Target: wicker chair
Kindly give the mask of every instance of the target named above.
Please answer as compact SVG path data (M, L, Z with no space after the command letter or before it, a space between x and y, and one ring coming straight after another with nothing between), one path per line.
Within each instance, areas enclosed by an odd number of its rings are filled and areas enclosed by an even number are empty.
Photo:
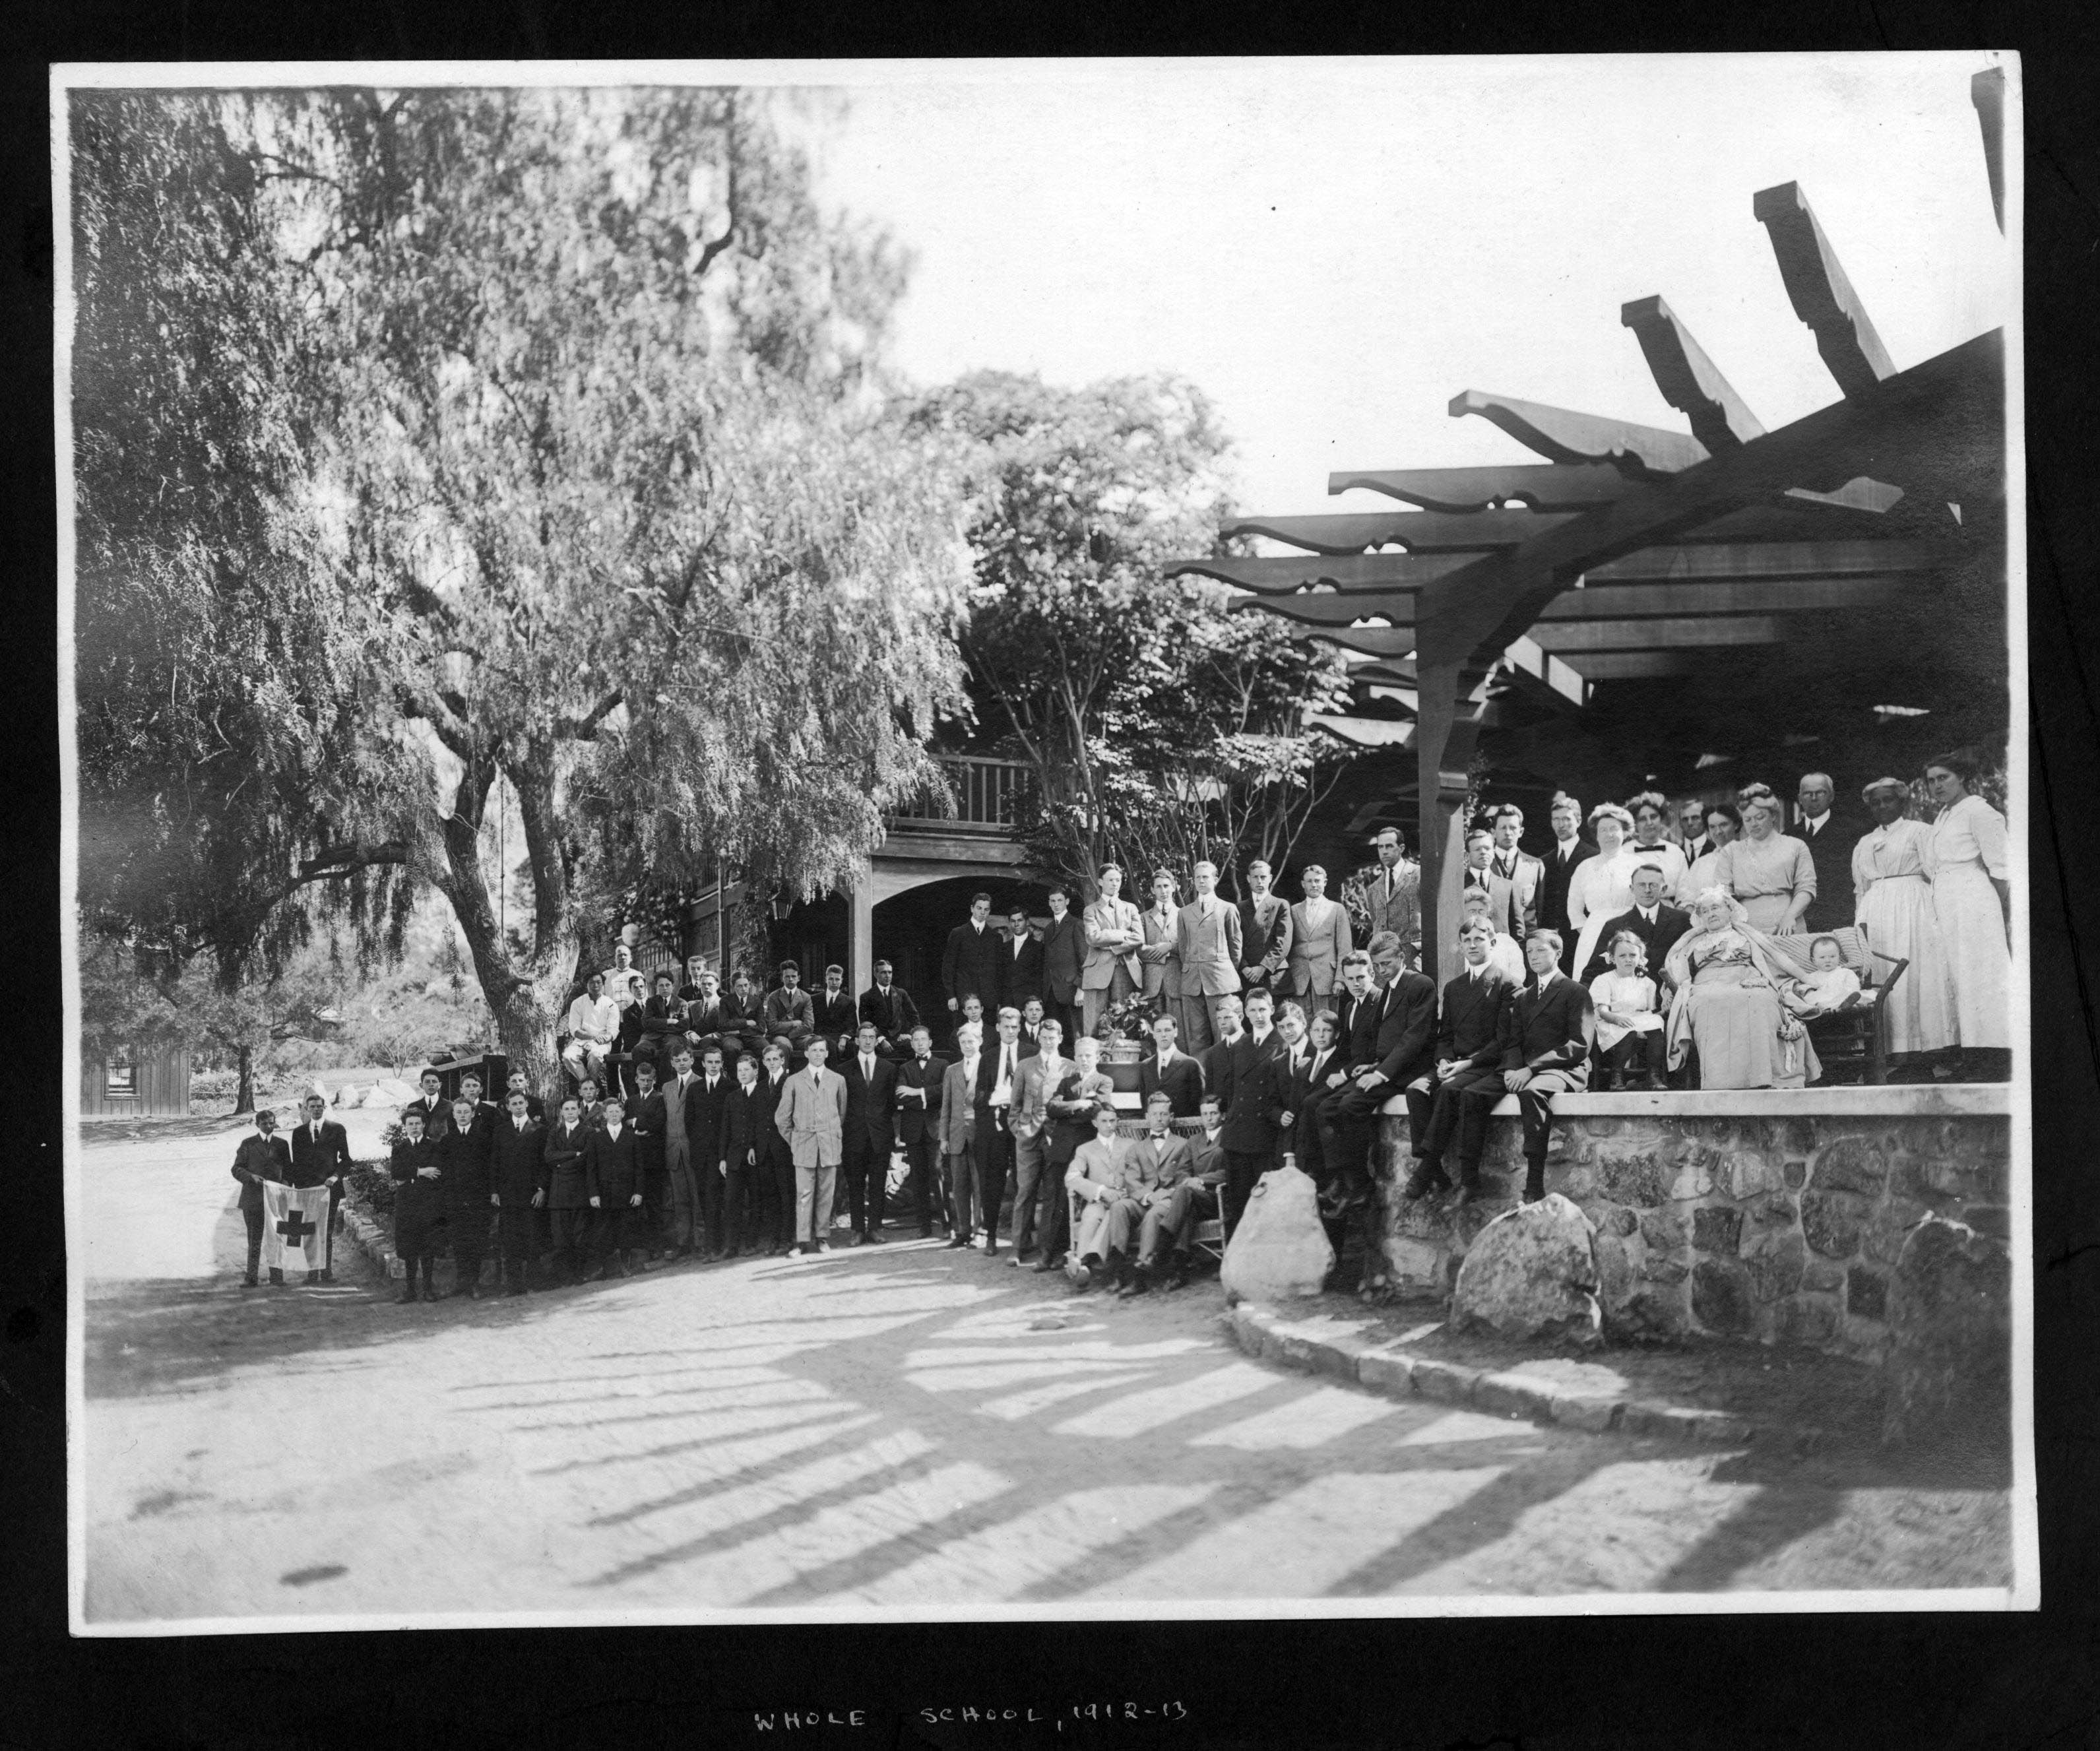
M1861 991L1832 1015L1811 1019L1806 1025L1824 1069L1823 1081L1886 1084L1889 1076L1886 1006L1888 997L1907 970L1908 961L1873 951L1856 925L1832 929L1775 937L1774 946L1788 962L1804 975L1811 970L1811 947L1820 937L1829 937L1838 943L1845 964L1860 978ZM1875 982L1877 961L1890 968L1885 978ZM1849 1074L1832 1075L1833 1067Z

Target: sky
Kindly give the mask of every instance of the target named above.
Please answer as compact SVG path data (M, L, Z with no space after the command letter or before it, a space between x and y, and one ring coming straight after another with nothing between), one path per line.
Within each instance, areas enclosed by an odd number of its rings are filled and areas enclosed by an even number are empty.
M982 367L1035 373L1059 385L1162 370L1186 375L1211 396L1236 443L1241 509L1269 514L1398 508L1375 494L1326 495L1328 471L1538 460L1480 418L1451 419L1449 400L1467 388L1687 430L1656 390L1620 306L1660 293L1769 430L1838 399L1808 330L1793 314L1752 195L1769 185L1799 182L1899 369L2007 321L2016 303L2017 248L1994 223L1970 76L2002 58L1973 54L871 65L844 72L847 116L818 137L823 197L886 226L916 257L896 332L895 361L922 384Z

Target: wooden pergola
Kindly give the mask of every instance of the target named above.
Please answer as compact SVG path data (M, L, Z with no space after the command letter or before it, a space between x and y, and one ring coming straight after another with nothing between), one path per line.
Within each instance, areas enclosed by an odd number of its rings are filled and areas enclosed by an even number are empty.
M1453 399L1451 414L1485 417L1545 461L1494 466L1335 473L1329 492L1369 487L1415 508L1383 513L1240 519L1225 534L1265 537L1304 550L1289 558L1192 558L1172 569L1210 576L1251 593L1238 606L1289 617L1313 638L1353 654L1355 680L1414 712L1426 944L1434 944L1440 978L1454 968L1469 769L1495 688L1515 684L1578 712L1601 684L1720 673L1758 646L1785 646L1803 624L1853 651L1859 678L1870 678L1875 620L1944 589L2004 589L2002 335L1994 330L1899 373L1800 188L1789 183L1754 196L1788 294L1842 393L1838 401L1775 431L1765 428L1662 298L1642 298L1621 308L1658 388L1691 429L1674 432L1469 390ZM1971 85L1992 167L1997 74L1985 73Z

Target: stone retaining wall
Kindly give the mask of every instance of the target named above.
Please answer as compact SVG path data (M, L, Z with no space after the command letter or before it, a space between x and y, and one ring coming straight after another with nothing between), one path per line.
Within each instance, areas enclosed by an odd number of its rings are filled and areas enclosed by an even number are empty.
M1693 1334L1803 1344L1871 1361L1883 1361L1895 1338L1889 1321L1890 1280L1908 1238L1928 1214L1959 1221L1999 1248L2010 1238L2010 1090L1965 1085L1687 1093L1629 1093L1563 1097L1546 1167L1546 1188L1575 1202L1594 1224L1600 1299L1608 1334L1621 1338ZM1402 1295L1447 1298L1467 1246L1482 1226L1517 1202L1524 1171L1515 1100L1506 1099L1491 1122L1482 1179L1491 1195L1452 1217L1433 1198L1404 1204L1396 1195L1410 1166L1405 1107L1392 1101L1381 1120L1377 1167L1382 1186L1386 1268Z

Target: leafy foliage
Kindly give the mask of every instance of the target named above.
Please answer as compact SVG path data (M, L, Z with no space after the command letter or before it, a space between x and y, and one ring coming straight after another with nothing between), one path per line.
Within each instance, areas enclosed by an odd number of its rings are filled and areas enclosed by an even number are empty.
M1035 768L1030 851L1040 866L1084 881L1110 859L1136 870L1211 858L1228 871L1253 853L1278 861L1350 751L1304 728L1305 714L1330 708L1343 697L1339 665L1298 646L1272 617L1232 614L1229 593L1212 582L1165 576L1172 560L1217 550L1227 496L1226 439L1200 390L1171 377L1118 380L1067 393L1010 373L980 373L921 398L908 423L960 443L958 462L969 483L975 583L962 643L991 730Z
M183 384L231 374L240 391L187 446L179 420L156 435L193 481L240 477L230 506L209 501L179 541L149 494L130 428L151 419L121 369L90 373L78 402L84 505L181 558L161 567L169 623L82 665L83 767L97 814L155 824L155 847L182 839L168 803L223 751L270 805L228 807L223 856L170 902L171 953L225 943L309 883L338 880L355 900L401 903L364 871L401 867L450 903L507 1050L536 1073L551 1055L554 1022L609 899L641 879L699 882L718 859L806 893L840 880L876 843L885 803L927 778L922 738L960 695L951 633L968 574L946 469L883 412L878 353L905 264L888 242L819 213L804 158L759 99L721 91L347 90L253 96L76 97L83 257L126 246L123 270L82 281L80 349L119 354L165 328L186 359ZM485 851L499 774L522 821L532 915L521 932L499 928ZM189 655L199 659L195 730L168 745L150 708ZM107 631L135 583L115 555L79 577ZM192 924L246 849L248 906L204 929ZM135 879L111 882L99 922L135 930L151 911ZM144 770L136 751L159 742L161 769Z

